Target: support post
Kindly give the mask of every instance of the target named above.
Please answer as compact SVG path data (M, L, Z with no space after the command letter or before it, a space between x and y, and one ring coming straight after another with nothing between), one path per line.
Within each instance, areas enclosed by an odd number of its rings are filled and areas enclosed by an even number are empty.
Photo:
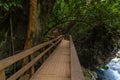
M5 72L6 71L2 70L0 72L0 80L6 80Z
M34 64L31 68L31 77L34 73L35 71ZM31 62L34 57L33 55L29 56L31 57Z

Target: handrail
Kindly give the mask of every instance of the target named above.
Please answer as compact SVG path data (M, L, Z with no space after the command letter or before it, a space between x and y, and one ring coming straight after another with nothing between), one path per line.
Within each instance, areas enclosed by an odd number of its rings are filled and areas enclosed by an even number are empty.
M48 51L57 44L58 44L60 40L58 40L58 41L47 49L35 58L22 68L12 76L6 80L15 80L25 72L31 67L33 66L35 62L36 62L44 55L46 55L44 54Z
M70 34L70 45L71 59L71 80L85 80L83 74L81 66L79 61L75 47L72 39L72 36Z
M53 47L58 44L61 40L62 39L62 35L58 37L47 42L45 42L36 46L26 50L15 55L7 58L0 61L0 78L2 74L3 75L4 74L5 76L5 73L3 73L4 71L3 70L7 67L20 60L30 55L44 47L50 44L52 45L47 49L41 53L41 54L34 58L31 62L26 65L20 70L13 75L15 77L11 77L7 80L14 80L19 77L27 70L39 59L48 51ZM18 74L16 73L20 73L19 76L17 76ZM4 77L2 80L6 80ZM20 71L23 70L25 71Z

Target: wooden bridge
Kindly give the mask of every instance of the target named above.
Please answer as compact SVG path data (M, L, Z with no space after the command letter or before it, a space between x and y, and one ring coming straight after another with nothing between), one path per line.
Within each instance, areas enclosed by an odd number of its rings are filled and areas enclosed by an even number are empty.
M7 58L0 61L0 80L84 80L84 78L80 64L77 55L72 39L72 38L70 35L70 40L64 40L63 36L60 36L56 38L47 42L45 42L36 46L19 53L13 56ZM15 64L16 62L21 61L27 58L27 57L29 58L29 62L25 65L23 66L12 75L10 77L6 77L5 69L11 65ZM38 66L39 65L41 67L37 68L36 65Z

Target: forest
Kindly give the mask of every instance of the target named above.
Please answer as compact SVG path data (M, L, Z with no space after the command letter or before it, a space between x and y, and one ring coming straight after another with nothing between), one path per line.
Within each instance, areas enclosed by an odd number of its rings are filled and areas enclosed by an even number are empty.
M85 75L85 80L96 80L91 78L91 74L96 76L96 72L95 71L102 67L102 68L106 69L106 64L108 64L112 59L116 57L116 53L120 50L120 0L0 0L0 60L16 54L22 51L32 47L49 40L51 38L53 38L53 36L64 35L67 40L70 34L71 35L72 35L79 58L81 64L83 69L84 77ZM12 74L11 72L13 72L13 68L12 67L7 70L7 73ZM106 79L95 79L98 80L108 80ZM120 80L118 79L109 79L112 80Z

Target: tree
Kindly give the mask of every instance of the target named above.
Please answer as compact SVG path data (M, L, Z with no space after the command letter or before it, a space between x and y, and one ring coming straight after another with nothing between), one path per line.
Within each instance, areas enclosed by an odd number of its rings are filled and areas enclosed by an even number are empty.
M80 56L83 56L79 59L83 59L82 62L84 64L87 66L89 66L93 67L100 66L106 63L113 57L110 57L115 55L110 53L113 53L120 47L119 43L120 37L119 39L120 34L119 19L120 19L119 12L119 4L120 4L119 0L114 1L114 0L111 1L107 0L79 0L81 1L71 0L68 1L64 0L59 0L57 1L56 1L55 5L49 18L48 24L48 28L47 29L49 30L55 27L56 26L58 26L64 29L68 30L69 34L72 34L74 39L77 44L79 43L81 45L78 45L79 52L81 53ZM75 21L76 24L69 27L67 26L71 21ZM91 63L87 65L83 58L83 57L86 58L90 61L91 61ZM67 29L67 27L69 28L73 28L71 29ZM104 56L104 60L103 58ZM108 58L109 60L107 60ZM85 53L87 54L84 54ZM94 61L96 62L93 62ZM91 65L92 63L92 66Z

